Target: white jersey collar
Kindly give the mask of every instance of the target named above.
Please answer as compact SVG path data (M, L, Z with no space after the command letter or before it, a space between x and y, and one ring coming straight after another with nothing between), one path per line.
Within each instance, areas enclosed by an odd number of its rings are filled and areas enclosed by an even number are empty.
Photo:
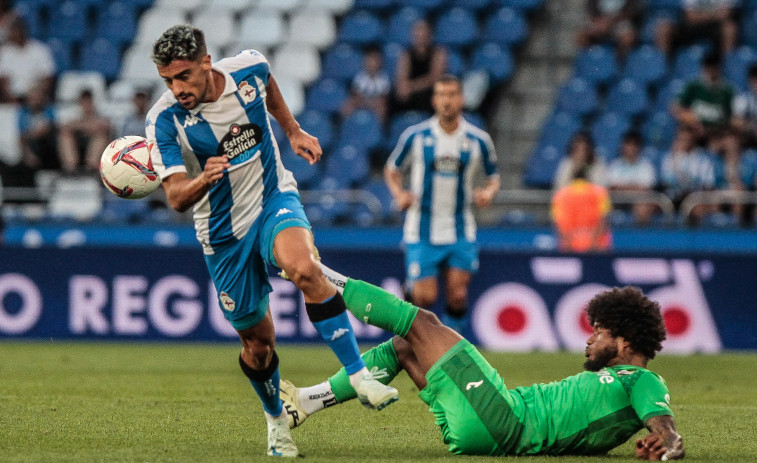
M435 115L431 117L431 122L430 124L432 132L437 136L444 136L455 137L461 134L464 130L465 120L462 114L459 118L459 121L457 129L451 133L446 132L441 126L438 116Z

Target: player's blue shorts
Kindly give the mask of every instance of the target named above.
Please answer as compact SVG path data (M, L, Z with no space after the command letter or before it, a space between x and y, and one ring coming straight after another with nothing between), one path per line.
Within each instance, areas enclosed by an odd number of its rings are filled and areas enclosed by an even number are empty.
M220 246L214 246L214 254L205 256L206 263L213 281L219 294L219 302L225 316L236 330L242 330L258 324L265 316L269 302L268 294L273 290L268 279L267 264L277 267L273 254L274 239L281 230L291 227L302 227L311 230L298 194L294 191L276 194L266 202L260 215L253 223L245 236L239 240Z
M442 267L456 268L473 273L477 271L479 265L477 244L473 242L460 241L454 244L442 245L435 245L425 242L405 244L405 253L406 275L408 283L412 284L414 281L430 277L436 277Z

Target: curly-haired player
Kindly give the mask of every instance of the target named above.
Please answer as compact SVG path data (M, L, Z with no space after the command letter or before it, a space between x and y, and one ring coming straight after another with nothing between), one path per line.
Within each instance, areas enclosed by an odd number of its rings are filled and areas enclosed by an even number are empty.
M381 381L387 383L404 368L420 391L420 396L430 407L450 452L473 455L520 455L603 454L623 443L646 426L650 433L636 443L636 457L647 460L681 459L685 454L682 440L675 427L666 384L659 375L646 369L647 363L661 348L666 335L659 305L634 287L615 288L596 295L589 303L587 313L594 330L586 344L586 371L557 382L507 389L504 380L474 347L454 331L442 325L433 313L413 306L370 284L349 279L323 266L325 275L341 290L349 310L360 320L393 332L398 336L362 354L367 365ZM299 389L287 381L281 381L282 397L289 412L291 426L297 426L310 414L354 397L343 369L323 383Z

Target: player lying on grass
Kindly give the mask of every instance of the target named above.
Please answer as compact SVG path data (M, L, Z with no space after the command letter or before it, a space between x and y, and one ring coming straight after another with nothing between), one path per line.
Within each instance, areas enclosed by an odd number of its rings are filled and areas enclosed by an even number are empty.
M646 369L647 362L654 357L666 335L659 306L634 287L615 288L596 295L585 309L595 332L587 339L585 371L557 382L507 390L503 379L475 348L455 331L443 325L433 313L416 307L366 282L349 279L324 266L324 272L342 293L349 310L360 320L398 335L363 354L366 364L380 381L389 383L403 368L419 389L421 399L428 404L452 453L474 455L603 454L623 443L645 426L650 433L636 442L636 456L646 460L681 459L685 454L681 436L676 431L665 382L660 376ZM343 369L326 381L311 387L297 388L286 380L281 383L282 397L293 427L299 425L310 415L332 405L352 399L356 396Z

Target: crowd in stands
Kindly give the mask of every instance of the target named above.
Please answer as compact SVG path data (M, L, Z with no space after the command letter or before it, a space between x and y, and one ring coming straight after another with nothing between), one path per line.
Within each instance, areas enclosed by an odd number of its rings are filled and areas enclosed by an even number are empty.
M565 186L579 170L585 169L590 182L607 187L611 191L664 192L679 213L684 199L694 192L722 191L721 199L696 203L677 218L683 223L733 226L754 224L754 205L738 200L738 193L757 190L757 146L754 131L757 115L757 42L747 33L757 12L757 3L746 0L679 0L615 1L587 0L586 21L577 38L580 50L576 59L574 76L560 90L555 112L545 126L524 179L528 186L560 188ZM619 224L647 225L660 217L660 208L641 199L629 208L616 207L612 219ZM552 155L550 174L538 171L538 165L550 166L548 153Z

